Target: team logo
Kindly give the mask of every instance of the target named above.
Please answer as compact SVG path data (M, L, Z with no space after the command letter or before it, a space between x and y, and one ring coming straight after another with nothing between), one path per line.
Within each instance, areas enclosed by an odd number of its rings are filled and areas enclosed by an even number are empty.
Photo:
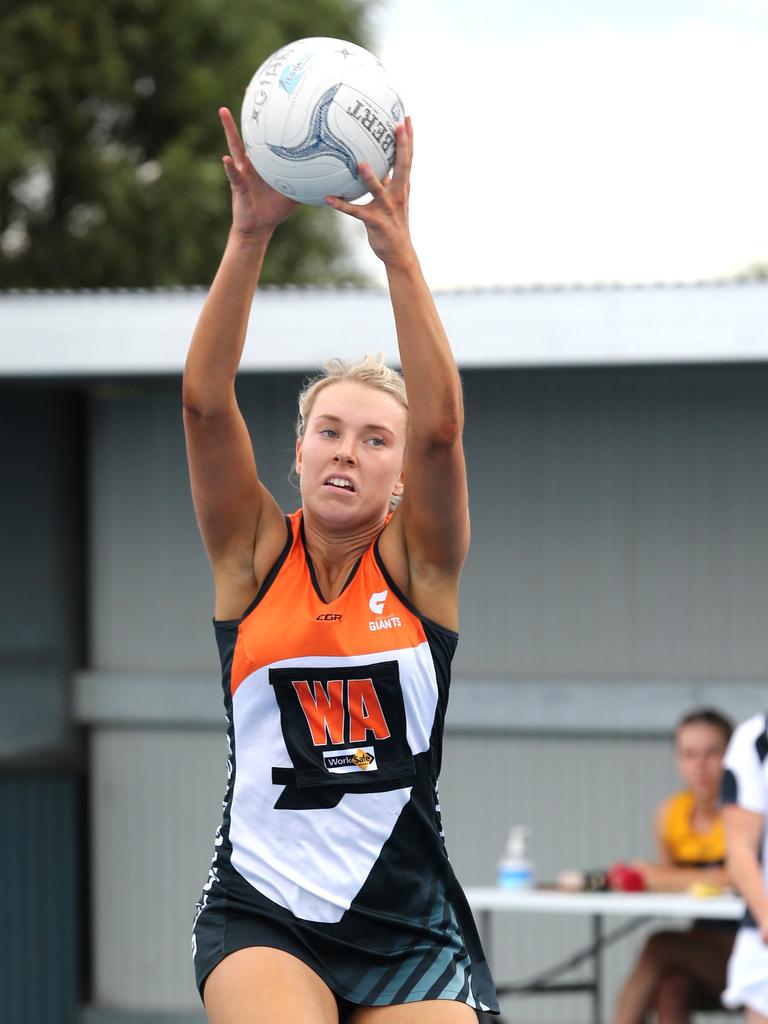
M369 631L375 631L402 627L402 622L399 616L391 615L388 617L369 621ZM384 612L384 608L388 595L388 590L381 592L374 592L369 599L369 609L378 616L382 616Z
M327 751L323 753L323 760L326 768L331 772L339 774L359 771L376 770L376 758L372 747L349 749L337 751Z

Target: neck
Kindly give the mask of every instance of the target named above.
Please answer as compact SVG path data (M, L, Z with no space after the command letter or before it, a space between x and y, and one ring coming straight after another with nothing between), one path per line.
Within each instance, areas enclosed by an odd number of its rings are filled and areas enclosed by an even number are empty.
M303 518L306 547L318 576L322 575L332 586L340 576L347 576L352 566L364 553L382 530L385 520L363 525L352 531L348 529L336 529L307 515L305 510Z
M694 794L694 810L707 815L712 815L717 812L719 799L718 794L704 795L698 795Z

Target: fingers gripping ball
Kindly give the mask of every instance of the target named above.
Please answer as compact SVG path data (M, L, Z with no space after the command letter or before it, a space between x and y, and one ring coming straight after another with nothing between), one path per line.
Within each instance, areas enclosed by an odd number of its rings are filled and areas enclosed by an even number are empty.
M322 205L327 194L350 200L364 195L369 189L359 171L359 163L367 163L380 181L384 179L394 162L396 126L404 121L404 106L382 63L365 49L350 42L322 37L299 40L286 46L269 57L256 72L246 90L241 115L242 134L247 154L260 176L276 190L302 203Z

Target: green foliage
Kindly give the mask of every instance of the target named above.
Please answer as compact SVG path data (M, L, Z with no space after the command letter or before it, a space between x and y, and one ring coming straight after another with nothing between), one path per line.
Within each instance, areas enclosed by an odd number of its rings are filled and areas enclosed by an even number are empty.
M0 8L0 81L5 106L0 127L0 287L133 287L208 283L215 270L229 227L229 189L219 159L226 150L216 111L221 104L232 108L237 121L244 88L261 61L278 47L301 36L326 35L364 43L366 0L302 0L298 3L251 0L69 0L28 0ZM262 276L266 282L322 282L358 279L349 268L332 211L303 207L277 232Z
M761 261L750 264L739 276L742 279L751 280L768 281L768 261Z

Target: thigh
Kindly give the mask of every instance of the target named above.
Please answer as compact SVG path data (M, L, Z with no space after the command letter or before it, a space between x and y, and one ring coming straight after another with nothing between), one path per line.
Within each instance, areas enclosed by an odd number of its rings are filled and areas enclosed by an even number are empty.
M695 981L698 991L718 996L726 986L727 965L735 937L734 933L716 928L694 927L681 934L681 947L675 958L677 965L687 971Z
M716 928L699 928L694 926L686 931L657 932L648 939L645 955L650 956L655 964L669 973L684 972L708 991L722 991L725 986L725 976L728 959L733 943L733 933Z
M464 1003L444 999L414 1002L383 1007L357 1007L349 1017L349 1024L477 1024L478 1016L476 1011Z
M746 1018L747 1024L768 1024L768 1016L765 1016L751 1009L747 1009Z
M313 970L292 954L266 947L248 947L229 954L214 968L206 981L203 996L209 1024L283 1024L287 1020L293 1024L338 1024L338 1011L335 995Z

